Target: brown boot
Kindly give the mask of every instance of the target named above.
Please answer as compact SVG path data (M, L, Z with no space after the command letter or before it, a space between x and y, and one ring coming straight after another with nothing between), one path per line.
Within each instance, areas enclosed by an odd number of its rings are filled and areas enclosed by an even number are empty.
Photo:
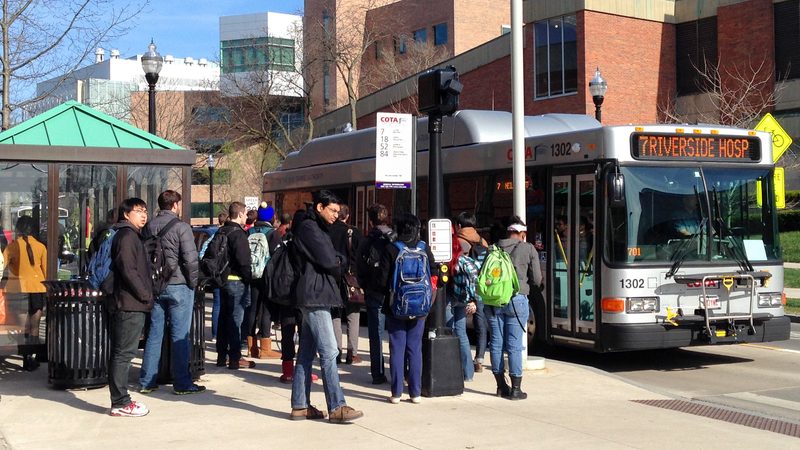
M249 352L249 356L252 358L258 358L259 356L259 351L258 342L255 338L254 336L247 336L247 347Z
M260 338L260 350L258 356L259 359L277 359L281 358L281 353L276 351L272 351L271 338Z

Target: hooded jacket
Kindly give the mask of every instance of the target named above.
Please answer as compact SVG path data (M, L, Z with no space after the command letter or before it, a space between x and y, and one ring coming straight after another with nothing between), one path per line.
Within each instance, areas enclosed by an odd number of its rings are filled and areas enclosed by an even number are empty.
M174 285L185 284L193 290L198 284L199 268L199 260L198 253L191 228L187 223L181 221L172 226L161 239L167 266L171 269L171 275L166 284ZM146 226L146 233L154 235L160 232L167 224L176 219L180 220L175 212L162 210Z
M150 263L139 231L126 221L122 221L116 225L117 232L114 237L111 250L112 260L112 268L114 275L114 297L117 310L123 311L146 312L151 311L153 304L153 296Z
M456 233L461 247L462 254L468 255L473 245L478 244L488 248L488 244L480 235L474 227L463 227Z
M220 230L226 234L227 238L230 275L241 277L241 282L250 283L252 278L250 249L248 241L248 235L241 225L235 222L227 221Z
M331 239L327 232L328 227L317 213L310 208L301 222L293 222L293 239L299 251L302 267L301 274L297 285L296 298L298 307L343 307L343 302L338 283L343 273L345 257L334 249Z
M497 244L500 248L509 253L516 270L519 282L519 290L518 294L529 296L531 285L538 287L542 285L542 276L538 254L531 243L512 238L498 240Z
M396 239L396 234L392 228L387 225L382 224L372 228L368 233L366 238L362 239L356 251L356 270L360 285L367 292L373 294L373 296L386 295L389 291L388 280L391 263L389 254L388 247L393 245L390 242ZM381 256L380 261L376 270L370 267L365 263L372 246L378 246L382 244L383 246L375 248Z

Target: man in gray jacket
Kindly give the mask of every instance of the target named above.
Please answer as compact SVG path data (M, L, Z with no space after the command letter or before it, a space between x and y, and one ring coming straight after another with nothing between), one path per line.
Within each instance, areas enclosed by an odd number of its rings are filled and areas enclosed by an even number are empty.
M489 343L493 374L496 378L498 395L513 400L521 400L527 398L527 394L521 391L521 385L523 366L522 356L523 340L527 338L525 327L529 317L529 306L528 297L531 285L538 288L542 282L542 277L538 255L533 245L526 241L527 228L521 218L514 216L507 227L507 238L498 240L497 246L509 254L519 281L519 290L505 306L484 306L491 332L491 338ZM511 381L510 387L506 384L504 372L503 351L508 353L508 369Z
M203 392L205 387L193 383L189 370L190 341L189 336L194 300L194 290L198 285L199 259L191 228L188 224L180 220L178 215L182 207L181 194L172 190L166 190L159 195L158 200L160 211L145 227L144 236L160 236L168 275L166 290L157 294L150 317L150 323L140 375L140 393L147 394L158 388L156 380L165 328L165 318L168 313L170 318L171 362L174 394L182 395Z

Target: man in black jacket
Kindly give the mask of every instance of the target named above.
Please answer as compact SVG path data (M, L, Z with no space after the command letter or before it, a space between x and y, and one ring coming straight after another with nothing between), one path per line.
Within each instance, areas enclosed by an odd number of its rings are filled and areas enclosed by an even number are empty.
M247 235L243 228L247 220L246 207L242 202L232 202L228 209L228 221L217 232L227 235L227 247L230 273L225 284L221 290L221 302L218 333L216 345L217 355L217 366L225 366L227 356L229 369L235 370L241 367L254 368L256 363L242 358L241 347L241 327L246 308L250 304L251 258Z
M335 251L327 231L329 226L337 220L341 202L333 193L323 190L315 194L313 203L303 220L293 222L292 228L296 245L302 265L301 273L297 284L296 301L303 318L297 360L293 379L291 403L292 407L290 420L315 419L324 419L325 413L310 405L311 364L319 351L322 378L330 423L345 423L363 416L363 412L358 411L347 405L340 385L336 359L338 354L331 316L331 308L342 307L343 303L337 282L343 273L344 256Z
M191 227L177 217L182 205L180 193L172 190L166 190L159 195L158 200L160 212L146 226L144 232L145 236L159 236L162 246L169 277L165 291L157 294L150 317L150 323L140 375L140 393L147 394L157 388L156 379L161 356L162 341L164 336L166 316L169 315L169 325L171 344L171 362L174 392L179 395L196 393L204 391L205 387L193 383L189 369L189 357L191 346L189 337L194 301L194 290L197 286L199 267L198 254Z
M152 309L153 301L152 285L150 277L150 266L140 233L147 221L147 205L141 198L128 198L120 204L118 214L119 221L111 250L114 281L113 302L110 306L110 328L111 346L108 378L111 397L111 416L140 417L150 413L145 405L132 400L127 390L128 378L131 362L137 351L139 338L144 328L146 313Z

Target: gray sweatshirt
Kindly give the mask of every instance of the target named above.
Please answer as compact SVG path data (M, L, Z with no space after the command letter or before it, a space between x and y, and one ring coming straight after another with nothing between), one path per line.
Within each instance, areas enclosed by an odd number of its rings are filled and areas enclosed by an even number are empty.
M509 253L516 270L519 282L519 294L526 295L530 295L530 289L529 284L539 287L542 283L542 276L538 254L531 243L521 241L514 238L500 239L497 244L500 248Z

